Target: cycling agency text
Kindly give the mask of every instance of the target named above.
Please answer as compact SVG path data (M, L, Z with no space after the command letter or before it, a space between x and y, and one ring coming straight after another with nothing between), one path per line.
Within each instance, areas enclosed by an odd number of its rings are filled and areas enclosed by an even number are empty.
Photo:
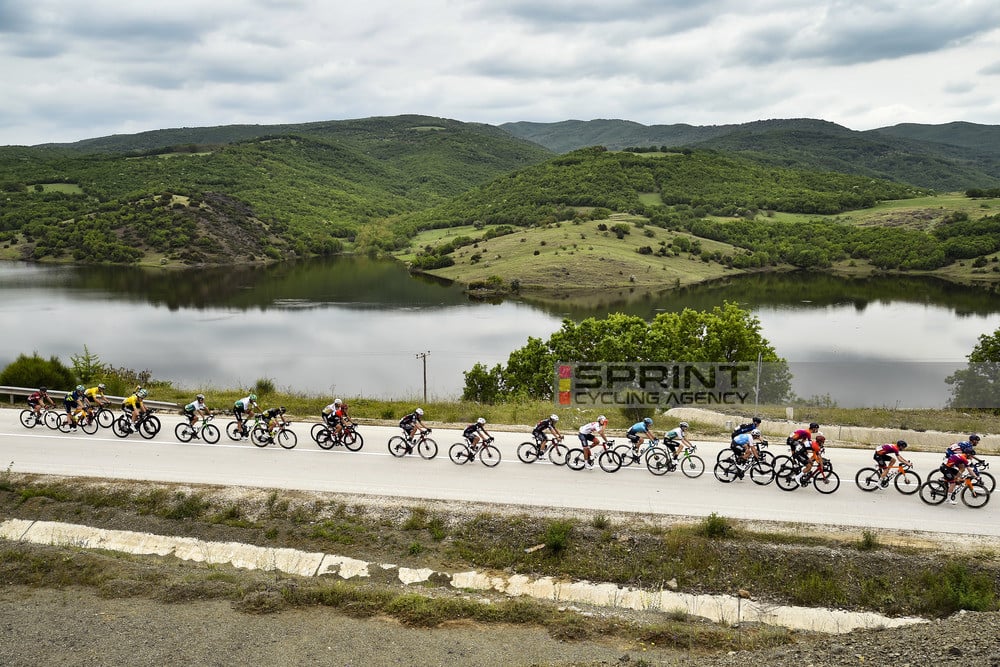
M587 362L557 363L555 368L556 400L559 405L594 406L621 406L625 407L654 406L668 407L681 405L694 406L722 404L739 405L753 400L755 376L752 364L728 363L638 362L633 363Z

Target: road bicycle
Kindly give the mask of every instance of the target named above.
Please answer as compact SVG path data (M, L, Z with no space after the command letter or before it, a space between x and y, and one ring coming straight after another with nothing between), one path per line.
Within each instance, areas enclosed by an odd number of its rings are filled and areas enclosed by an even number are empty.
M115 420L115 414L114 409L107 404L103 403L99 403L95 405L92 402L91 409L94 417L99 425L104 428L110 428Z
M37 413L30 408L21 410L19 417L21 424L28 429L33 428L37 425L44 425L51 429L57 429L59 423L60 413L56 410L52 408L44 408Z
M311 430L311 436L320 448L328 450L340 444L350 451L359 451L363 446L364 440L356 428L356 424L349 420L345 420L341 426L341 431L337 433L325 423L316 423Z
M957 493L961 486L960 496L963 504L971 508L980 508L988 504L991 493L983 484L982 480L977 478L973 472L966 470L958 480L953 493ZM931 505L938 505L944 502L948 495L949 481L943 477L938 477L925 481L919 488L919 497L925 503Z
M591 462L596 458L598 464L602 470L609 473L613 473L620 469L622 464L620 456L614 450L615 440L607 440L607 441L591 446ZM583 447L568 449L566 457L566 465L569 469L576 470L581 470L587 466L587 462ZM602 448L600 455L596 455L594 449Z
M240 422L236 420L228 422L225 429L228 437L234 441L240 441L245 437L249 437L254 429L260 426L264 421L260 414L256 414L250 419L244 420L243 430L241 430Z
M661 476L674 471L679 467L685 476L691 478L698 478L704 473L705 467L704 460L696 454L697 446L693 444L682 448L676 458L668 451L657 448L650 450L646 457L646 466L648 471L654 475ZM676 441L668 441L678 445Z
M465 442L457 442L450 447L448 452L449 458L453 463L460 465L472 461L478 457L480 461L486 466L491 468L497 466L501 460L500 450L491 443L495 440L491 437L473 446L468 437Z
M882 488L887 488L891 482L900 493L911 495L918 492L921 485L921 477L911 469L911 465L898 462L891 466L883 479L881 469L873 467L862 468L856 475L855 481L859 489L870 492Z
M777 486L784 491L793 491L803 486L812 485L819 493L830 494L834 492L839 488L840 480L829 459L822 457L820 465L814 465L809 474L804 476L801 483L797 480L797 476L802 472L804 465L798 458L776 457L776 463L780 461L780 467L775 469L774 480Z
M637 451L633 444L624 444L616 446L614 450L621 460L621 467L628 467L634 464L645 463L648 456L655 451L666 452L667 450L655 439L650 440L648 439L642 442Z
M981 481L984 488L991 493L994 492L996 485L995 477L990 473L985 471L989 468L989 462L985 461L983 462L971 461L968 466L972 471ZM940 467L928 474L927 481L942 478L944 474Z
M131 416L128 412L121 414L112 424L112 431L117 437L124 438L134 432L138 432L141 437L145 439L152 439L157 435L161 428L161 424L159 418L154 414L155 410L151 408L142 412L133 426Z
M215 444L220 440L221 434L219 428L211 423L215 416L210 414L201 416L193 427L188 421L179 422L175 427L175 435L177 439L183 442L189 442L193 439L198 438L210 444Z
M723 458L717 462L713 470L714 475L720 482L729 483L742 478L749 472L751 481L758 485L765 486L771 483L775 477L775 471L772 463L765 458L764 453L759 450L756 455L750 455L745 459L738 458L735 451L730 450L729 456Z
M754 443L759 455L759 459L765 462L773 468L776 456L768 450L769 443L765 440L761 440ZM729 453L733 451L731 447L722 449L717 453L717 463L721 461L725 458L729 458Z
M297 445L297 436L295 432L291 430L291 425L279 421L273 435L265 422L262 419L260 423L254 426L250 433L250 438L254 445L264 448L273 442L277 442L282 448L291 449Z
M86 408L73 408L72 419L68 413L63 413L59 415L57 428L61 432L68 433L78 428L85 433L90 434L96 433L99 428L99 424L92 412Z
M563 443L563 437L551 438L546 435L531 441L526 441L517 446L517 456L523 463L530 464L542 458L547 458L547 460L555 465L560 466L565 464L568 448Z
M388 442L388 450L393 456L401 458L416 451L422 458L429 460L435 458L438 452L438 446L436 442L427 436L432 430L428 429L420 434L415 440L406 434L391 437Z

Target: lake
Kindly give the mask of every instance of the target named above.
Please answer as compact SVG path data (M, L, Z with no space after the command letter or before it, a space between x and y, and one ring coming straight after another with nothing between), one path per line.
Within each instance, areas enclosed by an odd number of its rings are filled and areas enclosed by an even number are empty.
M265 267L167 271L120 267L79 267L0 263L0 316L5 334L0 342L0 364L5 365L22 353L54 354L66 362L86 346L105 363L152 371L154 377L195 389L253 385L258 378L271 378L279 388L326 395L420 398L424 390L424 360L428 398L455 398L462 392L463 375L474 363L501 364L531 336L547 338L565 318L576 319L619 311L651 318L658 312L708 308L733 300L758 315L765 336L792 365L795 392L803 397L828 395L839 404L935 408L948 398L942 378L961 365L979 337L1000 328L1000 300L992 293L929 279L903 278L847 279L808 273L752 275L650 296L614 291L589 306L508 301L496 304L470 301L457 286L412 276L396 262L346 257Z

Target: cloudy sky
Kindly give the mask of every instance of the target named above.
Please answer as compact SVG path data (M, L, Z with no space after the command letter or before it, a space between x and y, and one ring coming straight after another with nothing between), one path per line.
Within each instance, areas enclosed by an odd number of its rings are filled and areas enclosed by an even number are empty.
M770 118L817 117L860 130L906 122L943 123L957 120L1000 125L1000 1L987 0L363 0L0 0L0 145L69 142L97 136L183 126L286 123L415 113L493 124L514 121L552 122L569 119L620 118L647 124L724 124Z

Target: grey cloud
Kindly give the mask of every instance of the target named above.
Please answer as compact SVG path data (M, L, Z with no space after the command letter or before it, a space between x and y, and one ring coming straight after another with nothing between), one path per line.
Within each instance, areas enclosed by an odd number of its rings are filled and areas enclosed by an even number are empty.
M980 69L978 73L986 75L1000 75L1000 60L993 63Z

